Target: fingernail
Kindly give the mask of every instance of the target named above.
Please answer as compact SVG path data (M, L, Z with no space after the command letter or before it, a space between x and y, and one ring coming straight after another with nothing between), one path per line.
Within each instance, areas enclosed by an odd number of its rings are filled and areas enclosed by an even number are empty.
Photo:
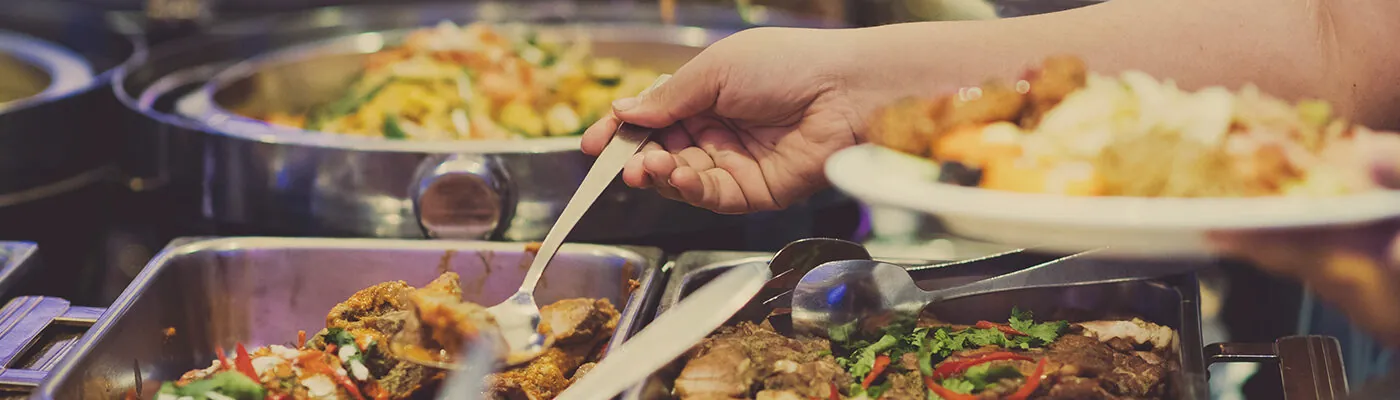
M629 97L615 100L612 104L614 109L620 111L625 111L634 108L639 102L637 98L633 97Z

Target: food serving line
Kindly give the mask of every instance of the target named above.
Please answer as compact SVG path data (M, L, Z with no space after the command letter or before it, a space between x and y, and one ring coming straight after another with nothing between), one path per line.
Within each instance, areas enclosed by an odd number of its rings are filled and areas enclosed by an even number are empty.
M118 398L131 389L175 377L214 358L213 349L240 343L278 343L325 322L326 311L359 289L389 280L425 282L445 268L463 275L466 300L491 305L505 299L524 275L525 241L541 240L592 162L576 150L577 138L557 138L501 144L368 141L275 128L227 111L248 104L286 104L324 95L351 73L359 58L400 40L407 29L447 20L568 22L592 34L597 52L625 56L647 54L640 62L661 70L673 69L704 46L746 26L721 8L682 9L678 27L648 24L656 10L634 7L578 7L563 11L503 3L478 3L470 5L350 8L283 15L223 25L205 35L163 45L112 73L115 98L132 111L131 150L121 161L124 182L164 220L208 221L210 232L381 238L347 239L245 237L175 239L139 269L116 270L115 281L132 281L107 308L76 307L61 297L30 296L13 299L0 314L0 383L39 398ZM639 242L640 235L714 236L714 228L744 224L744 218L718 216L614 183L591 209L545 274L537 291L542 303L570 297L607 298L620 307L621 321L607 349L614 349L706 282L739 265L766 265L772 253L713 251L668 252L656 247L574 244L578 242ZM936 304L939 314L960 321L999 320L1015 305L1046 313L1064 307L1137 315L1176 330L1180 337L1173 387L1184 398L1206 398L1206 366L1213 362L1277 360L1287 380L1289 398L1330 398L1345 391L1335 339L1291 336L1276 343L1202 345L1197 286L1194 272L1165 277L1069 287L1018 290ZM923 288L949 287L1034 266L1012 252L981 260L886 260L904 265ZM7 243L0 290L38 267L32 243ZM668 398L679 366L673 363L622 394L629 399ZM814 199L808 209L823 209L851 202L833 191ZM769 16L774 25L804 25L801 20ZM305 78L317 74L333 75L320 86ZM807 218L799 212L769 218Z

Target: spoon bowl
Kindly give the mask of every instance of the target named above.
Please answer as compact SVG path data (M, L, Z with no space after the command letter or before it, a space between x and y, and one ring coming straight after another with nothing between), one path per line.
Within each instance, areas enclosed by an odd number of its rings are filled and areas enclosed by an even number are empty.
M1211 265L1199 263L1153 262L1134 261L1133 266L1092 258L1096 250L1063 257L1009 273L959 286L929 291L919 288L908 270L899 265L867 260L851 260L830 262L813 269L800 280L793 291L792 321L796 332L830 338L833 329L864 328L897 320L914 318L931 303L970 296L1020 289L1077 286L1159 278L1193 271Z
M567 236L602 193L618 176L627 162L635 155L650 138L655 130L621 122L608 143L588 171L578 189L566 204L559 217L539 246L518 291L506 300L486 309L493 317L506 348L504 362L509 366L520 365L536 358L552 345L550 336L540 331L541 313L534 297L534 290L549 263L556 254ZM662 74L646 91L651 90L668 80L670 75ZM400 354L401 357L411 362L424 361L419 357ZM422 365L432 366L441 362Z

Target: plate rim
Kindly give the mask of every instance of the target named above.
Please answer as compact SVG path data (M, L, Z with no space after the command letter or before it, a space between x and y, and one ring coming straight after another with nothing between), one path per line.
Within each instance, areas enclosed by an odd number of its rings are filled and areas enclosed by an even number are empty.
M834 187L867 203L906 209L939 217L954 217L1019 222L1079 229L1089 228L1144 231L1182 230L1227 231L1357 225L1400 217L1400 191L1390 190L1339 196L1218 198L1079 197L991 190L946 184L918 177L916 171L899 168L874 171L882 163L896 162L890 156L914 157L871 143L864 143L838 151L825 162L825 174Z

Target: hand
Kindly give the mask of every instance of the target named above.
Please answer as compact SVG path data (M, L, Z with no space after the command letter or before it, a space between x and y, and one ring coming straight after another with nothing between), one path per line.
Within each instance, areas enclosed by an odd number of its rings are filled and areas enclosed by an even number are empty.
M1356 227L1337 227L1308 230L1282 230L1230 235L1218 234L1213 237L1219 247L1229 254L1239 256L1268 271L1299 279L1324 299L1337 305L1358 325L1389 345L1400 345L1400 220L1389 220ZM1374 176L1386 188L1400 189L1400 140L1389 140L1373 149Z
M762 28L743 31L713 44L677 71L667 82L637 97L615 101L613 112L587 129L582 139L582 149L595 156L603 150L620 121L662 130L624 167L623 180L631 187L656 189L663 196L728 215L785 208L829 185L822 170L826 158L838 150L858 143L863 124L861 102L853 97L850 53L842 52L851 41L846 31L775 28Z

